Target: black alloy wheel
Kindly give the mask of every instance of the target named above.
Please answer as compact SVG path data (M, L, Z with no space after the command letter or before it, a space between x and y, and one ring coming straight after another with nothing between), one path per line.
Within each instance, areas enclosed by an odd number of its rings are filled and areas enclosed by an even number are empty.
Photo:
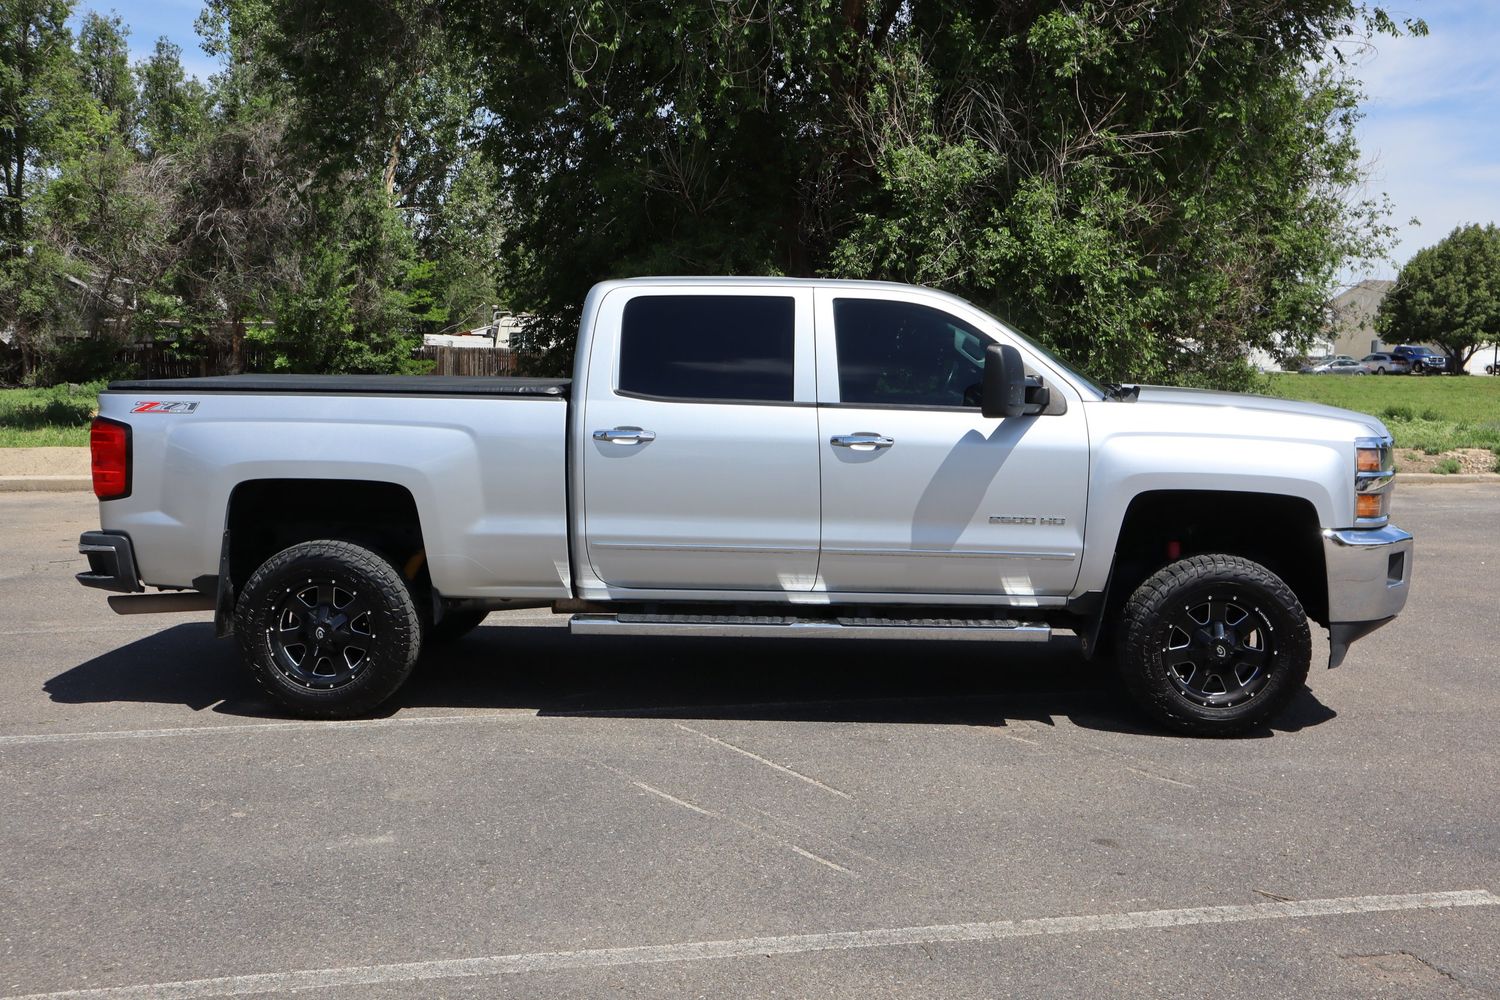
M1230 707L1255 697L1266 686L1269 668L1276 655L1273 630L1256 607L1247 608L1223 596L1210 594L1199 604L1184 607L1172 617L1162 653L1169 679L1183 697L1205 707Z
M260 686L279 703L298 714L319 719L363 715L391 697L408 678L421 647L421 624L409 585L386 558L362 546L334 539L296 544L272 556L253 573L240 593L235 612L235 633L243 657Z
M352 682L370 658L370 651L377 639L373 624L373 611L368 597L362 598L351 582L326 575L321 579L308 579L304 584L287 587L274 612L275 623L267 634L276 666L289 681L313 690L330 690Z
M1311 659L1311 639L1306 614L1295 593L1268 568L1242 557L1209 553L1183 559L1161 568L1138 587L1122 612L1121 678L1130 694L1147 713L1171 730L1191 735L1224 736L1237 734L1276 717L1304 687Z

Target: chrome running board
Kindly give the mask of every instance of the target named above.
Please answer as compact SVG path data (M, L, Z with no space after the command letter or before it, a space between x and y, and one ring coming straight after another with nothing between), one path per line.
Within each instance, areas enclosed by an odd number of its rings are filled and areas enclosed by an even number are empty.
M805 618L778 616L690 615L627 613L616 614L575 614L570 620L571 633L581 635L691 636L714 637L784 637L917 640L940 639L1015 642L1047 642L1053 632L1049 625L1005 619L890 619L861 617Z

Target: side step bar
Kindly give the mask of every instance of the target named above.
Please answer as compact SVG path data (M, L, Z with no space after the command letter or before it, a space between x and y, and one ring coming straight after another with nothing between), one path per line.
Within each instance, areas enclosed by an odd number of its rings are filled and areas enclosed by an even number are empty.
M949 619L805 618L770 616L686 615L627 613L618 614L576 614L570 618L570 632L580 635L693 636L710 637L785 637L924 640L929 639L977 640L1007 642L1047 642L1053 633L1049 625L1005 619Z

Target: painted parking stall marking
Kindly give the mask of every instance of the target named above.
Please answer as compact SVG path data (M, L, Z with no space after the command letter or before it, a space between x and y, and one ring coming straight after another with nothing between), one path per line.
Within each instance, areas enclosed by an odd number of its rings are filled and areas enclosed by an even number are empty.
M82 989L13 996L5 1000L195 1000L206 997L237 996L327 988L713 960L914 945L996 941L1014 938L1144 930L1287 919L1500 905L1500 897L1484 889L1353 897L1081 915L718 940L629 947L563 951L258 974L128 986Z

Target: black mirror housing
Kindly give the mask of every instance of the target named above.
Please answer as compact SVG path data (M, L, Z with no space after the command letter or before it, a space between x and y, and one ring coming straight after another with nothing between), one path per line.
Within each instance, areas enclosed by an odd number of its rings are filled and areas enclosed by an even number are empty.
M983 375L983 387L981 413L985 418L1003 418L1023 415L1026 407L1026 391L1024 365L1019 351L1014 346L993 344L986 347Z

